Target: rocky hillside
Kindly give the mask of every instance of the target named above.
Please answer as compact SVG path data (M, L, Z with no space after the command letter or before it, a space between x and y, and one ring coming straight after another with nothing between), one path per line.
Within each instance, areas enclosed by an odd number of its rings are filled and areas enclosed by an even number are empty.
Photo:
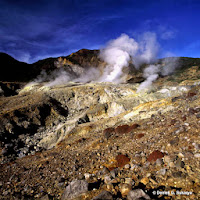
M1 62L0 67L1 71L0 76L0 81L16 81L20 80L21 81L22 79L26 81L29 81L26 78L28 74L30 76L29 72L30 73L29 69L30 69L28 64L23 62L20 62L16 60L7 54L3 53L0 53L0 58Z
M85 200L96 199L127 200L144 199L200 199L200 139L199 135L200 125L200 59L180 58L179 67L173 74L163 77L162 75L149 89L138 93L137 89L142 81L142 73L134 74L130 72L128 82L124 84L102 83L88 83L84 84L71 82L63 85L49 86L43 82L25 86L20 82L1 82L0 111L0 199L60 199L64 200L73 199L81 199ZM82 50L67 57L62 57L61 61L68 65L87 67L87 63L101 63L96 56L99 51L92 51L87 54L87 50ZM42 65L46 70L51 62L53 71L53 58L37 62L37 66Z
M47 58L36 62L32 64L28 64L23 62L18 61L7 54L3 53L0 53L0 60L2 61L0 65L1 70L0 77L0 82L15 82L26 83L31 81L35 79L39 76L44 72L48 75L52 75L52 72L56 73L61 67L63 70L76 77L80 76L87 69L92 67L101 69L105 67L106 63L102 61L99 57L99 50L94 50L82 49L78 51L69 55L56 58ZM179 57L178 60L179 69L183 70L191 67L195 65L198 66L200 65L200 58L195 58ZM135 69L132 63L130 63L129 68L129 73L135 77L130 77L130 82L134 83L141 82L145 79L142 77L142 73L143 66L139 71ZM157 63L162 63L164 59L160 59ZM175 58L171 58L172 60Z
M90 66L97 67L103 62L98 58L99 52L99 50L94 50L82 49L78 51L74 53L73 53L66 57L66 59L72 62L73 63L83 67L88 67Z
M0 58L1 62L0 66L1 70L0 77L0 81L24 82L27 82L32 80L36 78L43 71L50 73L58 68L56 64L59 59L60 58L49 58L41 60L38 61L32 64L28 64L23 62L20 62L5 53L0 53ZM103 63L98 57L99 50L91 50L84 49L77 51L77 52L65 57L59 57L66 62L61 65L68 70L68 68L72 68L77 65L83 68L93 67L97 67L101 64Z

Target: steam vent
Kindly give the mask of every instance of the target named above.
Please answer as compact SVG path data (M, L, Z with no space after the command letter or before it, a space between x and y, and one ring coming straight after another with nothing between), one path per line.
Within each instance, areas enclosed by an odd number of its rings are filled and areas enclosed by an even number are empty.
M83 49L65 57L44 59L32 64L20 62L5 53L0 53L0 59L6 67L0 74L0 199L18 200L27 199L51 200L55 199L68 200L121 200L152 199L191 199L195 200L200 199L200 64L200 58L172 57L157 60L153 59L149 61L136 58L138 44L126 35L122 35L118 40L113 41L102 50L91 50ZM114 49L121 39L131 45L127 54L124 48Z

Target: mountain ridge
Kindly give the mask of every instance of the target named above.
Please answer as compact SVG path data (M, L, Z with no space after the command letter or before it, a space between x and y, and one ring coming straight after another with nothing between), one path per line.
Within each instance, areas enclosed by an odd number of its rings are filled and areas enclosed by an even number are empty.
M82 49L78 51L70 54L71 55L56 57L51 57L40 60L31 64L25 63L26 62L21 62L17 60L11 56L5 53L0 52L0 59L2 64L1 65L0 81L17 82L28 82L36 78L42 71L47 71L45 72L50 73L52 71L57 69L56 62L58 62L59 58L66 61L66 66L70 66L73 70L73 66L79 66L85 69L92 66L92 67L97 68L100 66L104 66L107 64L104 62L98 57L100 50L98 50ZM170 57L173 58L179 58L179 64L181 69L185 68L190 67L195 65L200 66L200 58L182 57ZM163 59L159 59L155 62L160 62L167 58L161 58ZM137 72L133 68L133 73Z
M100 62L100 60L98 59L94 59L95 55L97 58L98 50L90 50L82 49L78 51L67 56L53 57L46 58L41 60L39 60L31 64L25 63L26 62L21 62L17 60L8 54L1 52L0 53L0 60L3 61L1 65L0 81L12 81L27 82L32 80L38 76L41 72L43 70L47 71L48 72L55 70L57 68L55 63L59 58L66 59L67 59L68 63L68 65L81 65L82 67L86 67L90 62L94 67L96 62L96 61Z

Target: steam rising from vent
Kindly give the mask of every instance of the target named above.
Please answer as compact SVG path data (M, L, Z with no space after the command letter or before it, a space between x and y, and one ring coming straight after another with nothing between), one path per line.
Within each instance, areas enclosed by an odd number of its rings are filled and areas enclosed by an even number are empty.
M111 40L104 49L101 49L100 54L100 58L106 62L108 64L104 71L103 75L100 79L100 81L111 82L123 82L124 77L128 74L123 74L123 68L127 67L130 63L131 60L137 70L138 68L139 70L140 65L145 63L147 64L154 61L156 59L159 47L159 46L156 39L156 34L150 32L146 32L141 38L139 42L137 42L132 38L125 34L123 34L118 38L114 40Z
M157 57L160 45L158 44L156 34L151 32L147 32L141 36L139 40L136 41L135 39L129 37L128 35L124 34L117 38L108 42L106 46L100 50L99 58L107 64L104 68L96 67L89 66L84 68L84 67L74 64L65 58L59 58L55 63L56 68L53 72L47 73L43 71L37 78L34 82L41 82L48 81L47 86L51 86L61 84L65 84L69 82L79 82L83 83L92 82L105 82L122 83L127 81L127 69L132 65L136 70L140 70L140 69L143 64L147 65L143 72L143 76L146 80L142 83L141 83L137 91L137 93L148 87L161 75L165 76L171 74L177 67L177 58L167 58L162 60L163 63L155 64Z
M177 69L179 67L178 62L179 64L179 59L175 57L168 57L164 59L163 59L161 64L156 64L152 65L152 64L148 66L148 67L144 69L143 73L143 77L147 79L146 80L140 84L140 85L137 90L137 92L139 92L145 89L146 89L151 86L154 81L160 76L158 75L166 76L172 74L176 68Z
M105 48L100 51L100 58L105 61L108 65L107 65L103 74L101 78L100 77L100 81L107 82L121 82L121 79L123 75L123 71L122 71L124 67L128 67L131 56L135 55L138 49L138 43L127 35L123 33L120 37L115 40L110 41Z
M180 66L178 65L179 63L179 59L175 57L168 57L163 60L163 64L164 68L163 66L161 73L163 76L169 75L173 73L175 69L176 69Z
M140 65L146 63L144 64L148 64L154 62L156 60L160 45L158 44L156 34L151 32L147 32L145 33L144 33L139 42L139 49L137 53L133 58L133 62L136 68L139 69Z
M144 78L146 78L146 80L140 84L140 86L138 88L137 92L139 92L144 89L148 88L152 83L154 81L158 78L159 75L158 74L160 70L160 65L150 65L146 68L145 69L143 73Z

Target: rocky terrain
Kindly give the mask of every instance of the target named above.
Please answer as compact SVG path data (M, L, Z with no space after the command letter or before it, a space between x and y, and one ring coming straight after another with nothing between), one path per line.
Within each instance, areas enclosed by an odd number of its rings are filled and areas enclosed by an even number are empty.
M200 59L181 58L179 63L180 67L171 75L159 78L149 89L139 92L137 90L140 84L144 79L141 72L130 72L126 83L121 84L92 82L88 83L69 82L65 84L50 86L44 82L35 83L26 85L26 81L6 80L1 79L0 117L0 199L60 199L64 200L73 199L82 199L87 200L94 199L116 199L120 200L147 199L200 199L200 137L199 133L200 127ZM56 68L62 62L76 72L72 67L77 66L86 69L92 61L94 67L105 66L97 57L98 51L81 50L76 53L58 60L47 59L42 61L38 61L37 66L42 65L42 69ZM58 62L55 67L54 61Z
M92 50L82 49L78 51L67 56L63 56L58 58L49 58L37 61L37 62L31 64L23 63L25 62L20 62L13 58L9 55L5 53L0 53L0 57L1 63L0 65L2 70L0 74L0 81L8 82L28 82L31 80L33 80L44 71L48 75L59 70L60 65L62 65L64 70L71 73L71 75L77 70L73 70L78 67L81 71L91 66L96 67L97 67L104 64L103 63L98 57L99 50Z

